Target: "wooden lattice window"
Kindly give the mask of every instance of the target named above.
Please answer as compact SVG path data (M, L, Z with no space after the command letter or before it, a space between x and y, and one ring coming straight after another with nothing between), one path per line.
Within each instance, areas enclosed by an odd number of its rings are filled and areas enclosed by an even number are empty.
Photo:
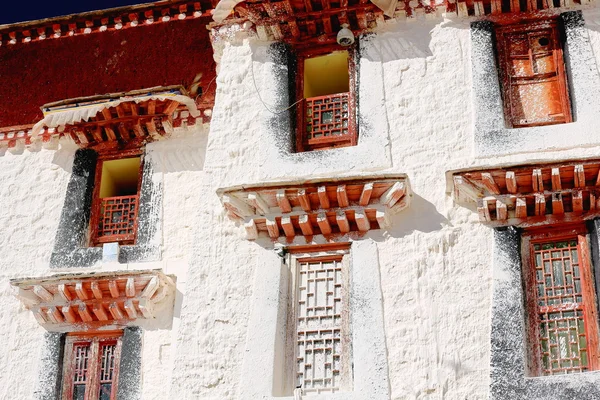
M63 400L115 400L117 396L117 390L122 332L109 332L107 333L87 334L83 335L69 334L66 339L63 372Z
M298 254L292 261L293 275L292 311L293 319L290 323L295 363L293 367L294 372L293 387L300 388L303 394L328 393L349 390L351 386L351 369L352 357L350 337L349 288L349 266L347 254L348 246L343 246L345 250L334 252L317 252L313 254Z
M499 61L503 90L505 117L508 126L515 127L535 126L565 123L572 121L560 32L557 20L547 20L540 22L499 27L496 31Z
M297 104L297 124L296 147L299 152L312 150L357 145L357 132L355 120L356 112L354 90L354 64L352 54L349 50L341 50L337 48L320 48L316 50L306 51L298 55Z
M139 149L125 153L111 154L101 154L97 163L91 221L91 245L95 246L111 242L118 242L122 244L134 244L137 230L139 203L139 194L141 187L142 161Z
M598 369L599 365L598 352L598 330L596 300L587 240L584 226L570 229L546 231L531 231L524 234L523 258L525 262L526 305L529 324L529 358L530 372L533 376L565 374Z

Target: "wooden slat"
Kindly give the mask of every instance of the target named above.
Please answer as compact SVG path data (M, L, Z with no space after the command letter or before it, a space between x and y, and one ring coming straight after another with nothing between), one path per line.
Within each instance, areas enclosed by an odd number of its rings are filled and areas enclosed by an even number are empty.
M515 201L515 214L517 218L526 218L527 216L526 200L523 198L518 197Z
M131 299L128 300L124 302L124 307L125 311L130 319L136 319L137 317L137 312Z
M363 212L357 212L359 211L355 212L355 221L359 231L364 232L370 230L370 222L367 217L367 215Z
M349 206L349 202L347 193L346 189L346 185L339 185L336 192L337 196L338 206L341 207L347 207Z
M89 295L86 288L84 286L82 282L77 282L75 286L75 290L78 298L81 300L87 300L89 299Z
M329 198L327 194L327 187L325 186L319 186L317 191L321 209L329 209L330 207L330 203Z
M258 229L256 223L254 219L250 220L244 224L244 228L246 233L246 238L249 240L254 240L258 238Z
M169 100L163 111L163 114L170 115L176 110L179 105L179 103L175 101L171 100Z
M119 303L114 302L109 305L109 310L111 314L115 320L121 320L125 318L123 313L121 309L118 304Z
M140 297L144 298L148 298L148 299L152 297L158 288L160 283L158 277L154 275L148 282L144 288L140 295Z
M93 281L92 283L91 281L91 289L93 294L96 299L102 299L103 295L101 290L97 281Z
M109 319L107 314L102 304L98 303L99 304L94 304L92 309L94 313L99 321L106 321Z
M501 221L506 220L508 215L507 210L507 205L498 199L496 202L496 210L497 220Z
M152 115L156 114L156 101L154 100L149 100L147 103L147 113L148 115Z
M583 211L583 200L582 191L578 190L573 190L572 195L572 202L573 212L580 213Z
M238 217L241 218L252 215L254 214L254 210L248 205L244 202L236 197L232 196L224 195L222 199L223 204L226 209Z
M295 231L290 217L285 217L285 216L281 218L281 225L283 230L286 237L291 238L295 236Z
M482 190L474 186L472 182L465 177L457 175L456 174L453 178L456 195L458 198L461 193L471 199L475 200L483 196Z
M141 299L138 305L138 307L144 317L145 318L150 319L154 318L154 304L150 301L147 299Z
M308 236L309 236L313 235L313 231L312 227L311 222L308 215L301 215L299 218L299 224L302 231L303 235Z
M506 174L506 185L508 193L515 194L517 193L517 183L514 171L507 171Z
M125 293L127 297L135 297L136 293L135 286L135 281L133 277L128 277L130 278L127 278L125 289Z
M103 127L108 140L111 141L116 141L117 139L117 137L114 131L110 126L107 125Z
M482 182L483 184L488 190L489 191L494 194L500 194L500 190L494 179L490 173L482 173L481 176Z
M389 207L393 207L396 203L405 193L405 184L402 182L396 182L393 186L388 189L380 198L380 202L388 206Z
M545 190L544 189L543 184L542 173L541 169L533 169L532 172L532 188L533 192L537 192Z
M379 210L376 210L376 218L380 229L386 229L390 227L390 222L389 217L387 212Z
M268 217L265 221L269 237L274 238L278 238L280 234L279 227L275 219L269 218Z
M59 308L58 308L54 306L50 306L48 309L48 313L52 316L53 320L57 322L55 323L63 323L64 321L64 317Z
M59 284L57 288L58 288L58 294L61 296L63 300L68 302L73 300L75 298L74 297L70 291L66 284Z
M36 285L33 287L33 291L38 297L47 302L49 302L53 301L54 297L47 289L40 285Z
M559 215L564 214L564 206L563 202L562 195L561 193L553 193L552 196L552 211L553 215Z
M86 304L85 303L81 303L80 305L79 303L77 310L81 319L85 322L89 322L93 321L93 318Z
M101 112L104 119L104 120L108 121L112 119L112 115L111 114L110 109L106 108L104 108Z
M76 323L77 321L77 317L75 311L75 307L70 305L66 305L68 306L63 306L61 310L64 317L69 323Z
M309 197L305 189L302 189L298 190L298 199L300 203L302 209L306 212L310 212L312 209Z
M287 213L291 212L292 208L284 189L281 189L277 191L276 195L276 199L279 207L282 213Z
M359 202L359 205L363 207L368 205L373 191L373 183L369 182L371 183L366 183L363 187Z
M583 165L575 165L574 168L574 187L579 188L585 187L585 176L584 169Z
M250 192L249 194L248 192L248 201L251 206L255 208L256 212L256 213L264 215L268 214L270 212L270 208L265 200L258 193L254 192Z
M536 193L534 199L535 197L535 206L534 211L536 216L541 216L545 215L546 206L546 202L545 197L543 194Z
M325 213L319 213L317 216L317 223L319 226L322 235L327 235L331 234L332 230L329 222L327 217Z
M490 222L491 220L491 215L489 209L489 200L485 199L481 201L481 205L477 208L480 220L486 222Z
M552 168L552 190L554 191L558 191L562 190L562 185L561 180L560 169L558 168Z
M347 233L350 231L350 227L349 222L346 215L344 211L338 211L336 214L336 222L341 233Z
M110 293L113 298L119 298L120 296L120 295L117 283L115 280L110 280L108 284Z

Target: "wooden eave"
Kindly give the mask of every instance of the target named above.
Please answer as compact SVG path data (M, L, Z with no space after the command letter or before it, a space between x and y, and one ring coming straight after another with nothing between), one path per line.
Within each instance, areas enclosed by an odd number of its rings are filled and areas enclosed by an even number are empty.
M229 217L244 224L247 239L253 240L265 235L276 241L280 237L290 240L297 236L303 236L308 239L315 235L331 236L336 235L343 235L353 232L363 233L376 229L385 229L390 227L390 215L398 212L409 206L409 183L405 175L364 179L345 179L316 181L300 184L278 184L246 186L219 190L218 193Z
M175 290L175 282L171 277L166 275L160 270L145 270L76 274L62 274L48 277L16 279L9 281L15 289L15 295L27 309L31 310L39 324L52 330L81 330L118 325L135 325L142 320L151 320L157 318L157 308L171 297Z
M223 22L209 24L210 28L240 24L246 21L252 22L260 39L265 40L281 40L301 47L328 44L335 44L337 34L342 24L347 23L356 35L371 31L391 19L402 20L426 15L453 14L463 17L471 16L493 18L505 15L513 15L525 13L551 12L558 8L566 9L589 4L584 0L544 0L540 2L508 0L449 0L420 2L408 0L399 0L393 12L387 14L368 0L248 0L235 6L233 13Z
M583 221L600 216L600 159L583 161L579 160L547 164L535 164L454 172L450 173L454 198L459 202L476 203L480 221L491 226L520 226L524 227L560 223Z
M39 137L43 143L50 142L53 138L65 136L73 140L79 147L99 150L116 148L137 147L144 143L162 139L169 136L173 131L174 127L189 123L188 119L200 116L193 100L188 97L184 89L179 87L161 87L130 92L64 100L47 104L41 107L44 113L44 119L32 126L31 129L18 131L27 144ZM0 143L8 142L9 146L19 138L19 133L0 132Z

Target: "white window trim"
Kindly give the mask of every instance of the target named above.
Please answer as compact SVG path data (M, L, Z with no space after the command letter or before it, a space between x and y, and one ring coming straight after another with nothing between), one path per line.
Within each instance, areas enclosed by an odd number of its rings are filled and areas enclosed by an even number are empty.
M286 362L289 346L286 346L288 309L291 281L289 266L274 252L264 251L256 268L252 308L249 320L245 353L238 390L238 399L293 400L294 395L283 395L286 378L290 376ZM350 319L352 350L353 384L352 391L306 395L301 398L320 400L377 400L390 399L390 391L383 314L383 302L380 284L378 253L376 243L369 239L352 242L349 259L350 285Z
M352 347L349 304L350 306L350 262L349 249L342 250L289 254L287 262L291 275L291 283L290 288L291 300L288 306L287 335L286 355L287 369L286 378L287 384L285 392L292 392L297 382L296 376L298 372L297 367L298 353L297 328L296 323L298 319L298 281L301 263L309 263L314 260L325 257L342 257L337 261L341 264L342 272L342 315L341 336L342 356L340 361L341 371L339 378L341 386L332 392L345 392L352 391ZM326 393L332 389L322 388L323 392Z

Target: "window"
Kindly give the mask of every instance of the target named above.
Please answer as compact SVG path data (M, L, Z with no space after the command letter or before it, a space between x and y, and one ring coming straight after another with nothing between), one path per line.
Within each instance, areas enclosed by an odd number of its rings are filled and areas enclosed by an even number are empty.
M95 246L111 242L118 242L122 244L134 244L137 228L142 161L138 150L133 153L103 156L99 156L98 160L92 207L91 226L91 245Z
M66 340L63 373L63 400L116 400L122 336L121 332L113 332L111 333L100 333L93 335L82 335L68 334Z
M526 308L529 321L529 355L530 374L536 376L574 373L598 369L598 330L595 294L585 229L580 228L557 231L532 231L523 235L524 249L528 254L524 255L525 265L524 272L526 291Z
M349 317L349 264L346 256L348 247L346 244L342 250L292 256L293 279L292 308L290 315L295 320L287 326L292 328L294 359L294 387L301 388L303 394L344 391L351 390L351 353Z
M298 60L298 76L297 89L299 105L298 110L297 151L304 151L355 145L357 144L357 136L355 120L354 77L354 65L351 54L348 50L332 51L322 50L317 52L306 52L299 55Z
M563 56L562 46L557 21L552 20L527 24L523 24L500 27L496 29L499 62L503 89L504 107L506 124L511 127L523 127L567 123L572 121Z

